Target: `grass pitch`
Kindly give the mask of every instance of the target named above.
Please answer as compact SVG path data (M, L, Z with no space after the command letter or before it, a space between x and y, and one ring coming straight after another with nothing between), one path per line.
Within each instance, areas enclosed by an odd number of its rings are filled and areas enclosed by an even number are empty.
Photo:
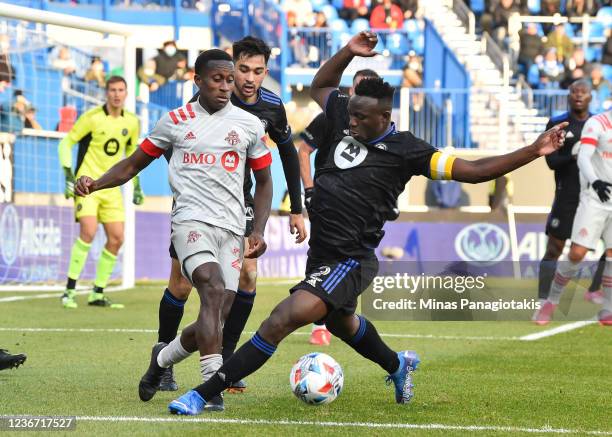
M345 375L344 393L332 404L314 407L300 403L290 392L288 377L292 363L303 354L316 350L307 343L309 330L305 328L282 343L274 356L260 371L247 378L248 392L240 395L225 395L226 412L201 415L194 421L167 414L167 403L200 382L198 360L194 356L175 367L179 393L160 392L147 404L138 399L137 384L149 361L151 345L156 341L158 304L164 285L144 285L128 291L113 293L112 298L126 305L124 311L86 307L86 296L79 296L79 310L63 310L57 297L1 303L2 298L30 293L0 293L0 347L29 355L24 367L0 372L0 415L54 415L77 416L77 429L65 435L203 435L210 432L226 435L301 435L317 433L336 435L407 435L514 435L564 432L574 434L612 435L612 329L593 324L535 341L521 341L519 337L561 325L555 322L543 329L525 322L374 322L385 340L395 349L415 349L423 361L415 375L416 395L411 404L400 407L393 402L393 388L384 385L384 372L335 338L330 347L319 349L333 356L342 365ZM259 285L254 311L241 341L246 340L277 302L287 294L288 285ZM199 302L195 292L186 307L183 326L194 320Z

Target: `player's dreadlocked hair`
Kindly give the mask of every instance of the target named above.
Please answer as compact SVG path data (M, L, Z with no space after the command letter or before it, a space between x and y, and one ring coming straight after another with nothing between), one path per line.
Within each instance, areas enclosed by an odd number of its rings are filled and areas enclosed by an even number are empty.
M200 74L201 75L206 68L208 63L212 61L226 61L233 62L232 58L229 54L222 50L218 49L209 49L199 54L195 62L194 70L196 74Z
M381 100L393 100L394 88L387 82L386 82L381 78L376 78L366 77L355 87L355 94L359 96L370 97Z
M353 77L353 82L357 77L368 78L378 78L380 77L377 72L371 69L363 69L356 72Z
M251 36L247 36L233 44L232 48L234 61L237 61L242 55L246 55L248 57L260 55L264 55L265 62L267 65L271 52L271 48L262 40Z

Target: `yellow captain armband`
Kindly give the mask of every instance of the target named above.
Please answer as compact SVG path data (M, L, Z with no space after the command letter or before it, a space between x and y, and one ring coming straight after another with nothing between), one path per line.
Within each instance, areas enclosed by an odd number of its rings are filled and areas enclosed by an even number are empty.
M433 154L430 161L430 178L436 180L452 180L452 168L456 157L439 151Z

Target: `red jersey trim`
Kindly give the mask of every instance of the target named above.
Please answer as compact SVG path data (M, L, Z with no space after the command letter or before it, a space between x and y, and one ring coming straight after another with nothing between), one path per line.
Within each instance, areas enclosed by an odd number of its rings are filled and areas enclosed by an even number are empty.
M588 144L597 147L598 143L596 139L587 137L581 139L581 144Z
M267 153L267 154L262 156L258 158L248 159L248 164L252 170L259 170L267 167L271 165L272 161L272 157L271 153Z
M146 154L155 158L159 158L164 152L164 150L158 147L148 139L146 139L141 143L140 147Z

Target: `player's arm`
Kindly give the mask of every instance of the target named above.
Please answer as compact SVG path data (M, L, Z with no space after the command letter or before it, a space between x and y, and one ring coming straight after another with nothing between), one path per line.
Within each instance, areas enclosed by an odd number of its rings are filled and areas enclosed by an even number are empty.
M131 156L135 152L139 137L140 127L138 120L136 120L132 129L132 133L126 145L126 156ZM133 180L133 203L136 205L141 205L144 201L144 194L142 190L138 175Z
M558 150L545 157L548 167L552 170L560 170L568 165L575 159L571 153L561 153L561 150ZM546 126L546 131L553 127L553 124L550 119Z
M612 186L609 182L599 179L592 164L592 157L598 147L599 137L602 131L602 128L598 121L593 118L588 120L583 129L583 133L581 137L581 144L577 160L577 164L580 172L588 181L590 186L597 194L601 202L607 202L610 198L610 188Z
M79 117L77 121L69 132L59 143L58 148L59 160L65 174L65 198L74 197L74 181L75 177L72 168L72 147L88 134L92 132L91 122L87 112Z
M451 179L461 182L476 183L489 181L495 179L527 164L541 156L545 156L559 149L565 140L565 133L564 129L569 123L563 122L541 134L533 144L522 148L508 154L471 161L455 158L451 164Z
M331 58L320 67L313 80L310 90L310 97L325 111L328 97L340 85L342 74L355 56L368 57L372 57L377 54L374 49L378 41L376 34L368 31L363 31L352 37L350 41Z
M116 164L103 175L99 179L95 180L87 176L81 176L77 181L75 188L76 195L85 196L99 190L116 187L124 184L133 178L156 158L148 154L139 148L129 156Z
M315 149L313 148L302 139L298 144L298 156L300 167L300 174L305 191L313 188L314 184L312 177L310 157Z

